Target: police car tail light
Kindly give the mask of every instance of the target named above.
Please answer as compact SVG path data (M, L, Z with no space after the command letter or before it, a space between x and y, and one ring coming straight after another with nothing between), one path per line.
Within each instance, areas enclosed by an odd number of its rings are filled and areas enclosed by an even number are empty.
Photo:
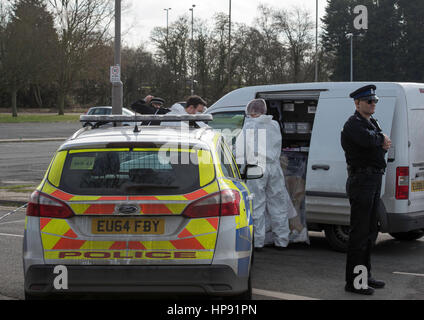
M409 198L409 167L398 167L396 170L396 199L400 200L404 200Z
M225 216L239 215L240 213L239 209L240 205L240 196L238 192L234 190L225 190L213 194L201 199L194 202L187 207L184 212L183 215L187 217L194 218Z
M31 194L29 202L27 208L27 216L47 217L56 218L68 218L74 215L73 211L63 202L38 191L36 191Z

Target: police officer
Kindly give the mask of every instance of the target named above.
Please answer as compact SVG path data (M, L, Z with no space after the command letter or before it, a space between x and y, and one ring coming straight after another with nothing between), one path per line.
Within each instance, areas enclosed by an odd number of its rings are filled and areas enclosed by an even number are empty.
M348 119L343 128L341 135L341 144L344 150L349 174L346 185L346 191L348 195L351 207L350 228L346 268L346 283L345 290L354 293L370 295L374 293L374 289L384 288L385 282L372 278L370 257L371 249L378 235L378 221L377 214L380 201L380 194L382 179L386 166L385 155L391 146L391 141L387 135L383 133L378 123L373 117L378 99L375 93L376 85L368 85L358 89L350 94L354 101L356 108L355 114ZM355 286L355 277L363 276L362 272L353 273L357 266L366 267L368 280L366 286Z
M164 106L165 100L159 97L156 97L149 95L144 98L145 99L138 100L131 105L130 108L134 111L141 114L146 115L150 114L155 115L165 114L171 111L167 108L162 107Z
M161 115L169 113L171 110L167 108L163 107L165 100L159 97L156 97L149 95L144 98L145 99L138 100L129 107L134 111L143 115ZM157 121L144 121L141 125L157 125L161 123Z

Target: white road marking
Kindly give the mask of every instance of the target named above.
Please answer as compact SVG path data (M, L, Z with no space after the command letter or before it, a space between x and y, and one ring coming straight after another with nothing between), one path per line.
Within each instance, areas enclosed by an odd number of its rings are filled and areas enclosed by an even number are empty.
M399 272L393 272L394 274L405 275L415 276L420 277L424 277L424 274L413 273Z
M23 238L24 236L23 235L19 235L11 234L0 233L0 236L6 236L19 237Z
M10 224L15 223L25 222L25 220L15 220L17 221L13 221L0 223L0 225Z
M303 296L296 295L284 293L282 292L271 291L258 289L253 288L252 290L253 294L270 297L279 299L284 300L319 300L319 299Z

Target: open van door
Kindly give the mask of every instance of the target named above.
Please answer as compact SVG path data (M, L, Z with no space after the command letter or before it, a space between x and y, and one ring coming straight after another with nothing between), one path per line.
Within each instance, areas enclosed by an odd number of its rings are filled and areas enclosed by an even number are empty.
M349 226L350 220L350 207L346 192L347 169L345 157L340 140L342 128L349 117L355 113L355 106L353 100L347 97L346 91L335 92L331 91L321 93L318 104L312 134L308 160L306 184L306 207L308 223ZM390 135L392 126L396 97L388 91L379 90L380 101L377 105L374 117L378 120L383 132ZM384 194L385 180L382 182L382 194Z

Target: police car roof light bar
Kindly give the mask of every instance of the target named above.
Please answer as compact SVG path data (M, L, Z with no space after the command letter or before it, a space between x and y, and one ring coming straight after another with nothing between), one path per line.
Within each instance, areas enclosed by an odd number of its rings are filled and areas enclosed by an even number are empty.
M139 115L135 116L113 115L80 115L80 122L136 122L134 123L143 122L148 122L152 121L167 122L191 121L195 121L208 122L213 121L213 117L211 114L207 114L193 115L188 114L186 115Z
M194 127L199 128L198 121L206 123L213 120L213 116L209 114L200 114L195 115L188 114L184 115L137 115L133 116L117 115L80 115L80 122L84 122L95 123L95 124L92 128L97 128L105 124L112 122L114 127L116 126L116 123L123 122L131 122L135 123L134 132L140 132L137 125L145 126L149 126L152 121L161 122L179 122L188 121L190 126Z

